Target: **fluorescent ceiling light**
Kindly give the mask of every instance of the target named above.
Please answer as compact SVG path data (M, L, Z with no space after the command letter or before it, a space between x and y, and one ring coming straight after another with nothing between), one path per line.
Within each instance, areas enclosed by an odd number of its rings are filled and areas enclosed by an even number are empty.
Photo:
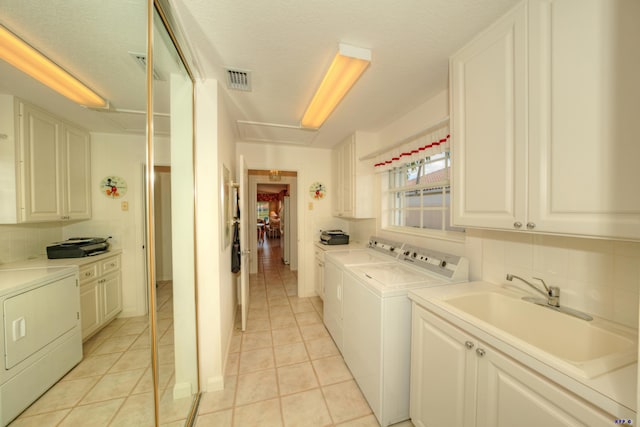
M339 44L339 50L315 94L304 115L301 121L301 126L307 128L312 128L316 129L320 127L369 65L371 60L371 51L367 49L351 46L344 44Z
M0 58L54 90L73 101L84 106L98 108L107 106L107 102L81 82L4 27L0 24Z

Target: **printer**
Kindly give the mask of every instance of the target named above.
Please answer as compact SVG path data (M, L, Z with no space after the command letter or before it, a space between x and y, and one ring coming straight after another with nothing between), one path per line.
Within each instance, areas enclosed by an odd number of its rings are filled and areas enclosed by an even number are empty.
M46 247L47 255L48 259L73 258L77 258L97 255L108 251L110 245L108 241L111 237L106 238L92 237L74 237L68 239L68 240L51 244Z
M349 235L345 233L341 230L324 230L321 232L320 241L321 243L327 245L340 245L349 243Z

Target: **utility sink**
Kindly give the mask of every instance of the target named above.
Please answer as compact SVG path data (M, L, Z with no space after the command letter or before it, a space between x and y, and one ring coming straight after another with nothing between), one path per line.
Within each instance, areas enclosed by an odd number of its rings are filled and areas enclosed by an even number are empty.
M501 331L529 344L569 364L585 377L592 378L637 361L637 341L633 335L614 328L608 328L606 322L590 322L548 309L512 296L488 291L447 298L441 300L446 304L478 319Z

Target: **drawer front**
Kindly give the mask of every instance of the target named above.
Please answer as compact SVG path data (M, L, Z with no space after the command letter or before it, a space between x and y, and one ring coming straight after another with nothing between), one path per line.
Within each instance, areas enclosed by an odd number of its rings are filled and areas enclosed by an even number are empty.
M117 256L115 257L109 258L100 262L101 270L100 274L102 275L107 274L111 272L116 271L120 269L120 258L121 257Z
M79 271L79 277L82 284L86 283L94 279L98 276L98 263L93 263L81 267Z

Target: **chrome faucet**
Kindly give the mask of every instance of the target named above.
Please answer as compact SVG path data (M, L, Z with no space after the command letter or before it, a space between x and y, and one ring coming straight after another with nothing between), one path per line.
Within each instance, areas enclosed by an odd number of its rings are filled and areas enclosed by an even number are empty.
M535 290L543 295L547 298L547 304L555 307L559 307L560 289L557 287L548 287L543 279L534 277L535 280L540 280L546 291L546 292L543 291L530 282L518 276L511 274L506 274L506 280L511 281L515 278L523 282Z
M522 299L536 304L542 306L589 321L594 319L590 315L567 307L561 307L559 302L560 294L560 289L554 286L548 287L542 278L532 278L540 281L546 290L544 292L532 283L518 276L509 273L505 276L507 281L511 281L515 278L530 286L531 288L545 296L544 300L538 298L524 297Z

